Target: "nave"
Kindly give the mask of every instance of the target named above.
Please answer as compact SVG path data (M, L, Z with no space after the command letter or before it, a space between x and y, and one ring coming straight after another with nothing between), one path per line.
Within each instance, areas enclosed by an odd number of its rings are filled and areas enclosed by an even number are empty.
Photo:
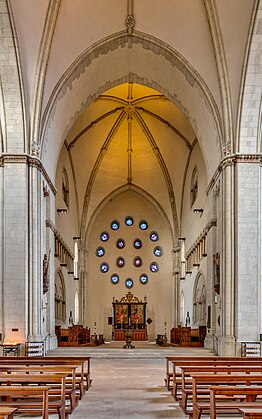
M70 417L74 419L83 419L87 418L98 419L169 418L189 418L183 412L164 385L165 365L165 356L212 356L212 352L204 348L172 347L160 348L153 343L135 342L136 349L122 349L122 342L117 343L108 343L102 346L94 348L60 348L50 351L48 355L72 356L81 355L91 355L91 375L93 384ZM29 417L25 415L21 415L24 419ZM225 419L229 416L218 416ZM52 414L52 419L58 416ZM231 417L238 419L235 415Z

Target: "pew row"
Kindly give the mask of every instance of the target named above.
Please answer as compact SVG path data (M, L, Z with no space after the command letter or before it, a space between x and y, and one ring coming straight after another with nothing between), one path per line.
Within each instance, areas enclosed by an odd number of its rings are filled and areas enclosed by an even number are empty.
M6 398L8 401L0 401L0 416L9 418L13 418L13 414L16 410L18 413L37 414L41 414L43 419L48 419L49 411L49 401L48 396L49 388L45 386L39 386L35 387L31 386L18 386L6 385L4 386L0 386L0 398Z
M46 386L46 388L53 385L59 385L60 391L58 395L52 395L48 402L48 407L49 413L58 414L59 419L65 419L70 411L69 407L66 410L65 397L66 392L65 388L65 384L67 375L66 373L46 374L24 374L18 373L12 374L0 373L0 396L4 390L12 392L12 387L17 387L22 389L24 385L25 386ZM29 407L24 403L18 404L18 401L13 402L15 403L10 404L21 409L24 407L25 410L28 407L31 411L34 406L34 410L42 411L42 406L37 405L35 401L31 403ZM1 401L0 406L10 406L9 401Z
M237 389L243 387L247 386L251 389L254 385L258 395L262 394L262 374L258 375L242 374L244 375L222 374L202 374L192 373L192 386L193 396L192 398L193 406L192 410L187 412L194 419L200 419L201 414L210 415L211 413L210 388L212 387L229 388L231 385L236 392L235 396L233 392L227 395L221 396L221 403L218 409L218 401L220 404L220 401L216 400L216 407L212 414L221 413L235 413L238 407L251 407L246 403L251 403L243 400L237 393ZM209 393L204 401L200 400L199 395L199 391L204 385L208 387ZM262 401L257 403L258 408L262 407ZM226 407L224 403L228 403ZM253 399L252 403L254 403Z
M43 356L25 357L26 356L13 357L9 357L0 357L0 365L23 365L32 366L34 365L43 366L47 365L48 366L69 365L77 365L80 371L76 373L76 377L80 377L83 382L81 389L81 399L85 391L89 389L91 385L92 381L91 376L91 356L70 356L65 358L64 356L49 356L41 357Z

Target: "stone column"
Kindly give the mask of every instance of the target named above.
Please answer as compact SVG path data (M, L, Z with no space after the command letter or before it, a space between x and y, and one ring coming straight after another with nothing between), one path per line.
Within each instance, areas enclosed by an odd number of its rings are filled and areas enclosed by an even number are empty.
M3 220L2 224L3 250L3 262L2 266L3 282L3 308L4 340L8 342L23 342L27 339L28 301L28 284L27 280L28 276L28 168L23 158L11 156L6 156L3 162Z
M221 277L221 288L222 310L221 329L222 335L219 339L218 346L219 356L235 356L235 274L234 267L235 259L234 255L235 249L235 207L234 209L235 191L234 159L228 156L222 164L222 212L223 216L222 233L222 266L220 267Z
M261 325L261 300L260 296L261 290L261 220L261 183L260 178L261 174L260 157L255 155L243 155L238 157L236 168L236 180L238 193L237 210L237 257L236 261L237 269L237 283L236 306L237 310L236 317L236 322L238 346L239 354L241 341L260 341Z
M28 177L29 189L28 187L29 198L28 202L29 206L28 229L29 227L29 288L30 291L29 296L28 306L29 318L29 323L28 338L32 341L41 341L42 339L41 333L42 311L42 271L41 267L42 263L41 254L41 194L42 190L41 185L41 175L37 168L33 166L28 166Z

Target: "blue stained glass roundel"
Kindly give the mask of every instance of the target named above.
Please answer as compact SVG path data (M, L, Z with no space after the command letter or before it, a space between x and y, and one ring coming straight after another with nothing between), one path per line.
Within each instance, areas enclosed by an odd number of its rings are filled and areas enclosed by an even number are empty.
M136 239L133 244L134 246L134 248L139 249L142 247L142 241L140 239Z
M96 255L97 257L101 257L105 255L105 249L101 246L97 248L96 251Z
M158 241L159 239L159 234L157 232L153 231L150 233L150 240L154 242Z
M108 263L103 262L102 264L101 262L100 269L102 273L104 273L108 272L109 268L109 267Z
M118 230L120 226L119 222L117 220L113 220L115 221L112 221L111 225L111 229L114 230Z
M128 216L125 218L125 224L128 226L132 226L134 223L134 221L132 217Z
M155 250L153 251L155 256L157 257L161 257L163 255L163 251L161 247L159 246L157 246L153 249Z
M125 282L126 287L128 288L132 288L133 286L133 280L131 278L127 278Z
M150 264L150 268L151 272L152 272L154 273L159 271L159 266L157 262L153 262Z
M117 248L120 249L124 248L125 246L125 241L122 239L118 239L116 245Z
M148 228L148 224L147 221L143 220L141 220L139 224L139 228L142 230L146 230Z
M119 281L119 276L116 274L112 274L111 277L111 281L113 284L117 284Z
M141 284L143 284L143 285L148 283L148 276L145 274L141 274L139 279Z
M104 242L105 242L109 240L109 236L108 232L105 231L100 234L100 240Z

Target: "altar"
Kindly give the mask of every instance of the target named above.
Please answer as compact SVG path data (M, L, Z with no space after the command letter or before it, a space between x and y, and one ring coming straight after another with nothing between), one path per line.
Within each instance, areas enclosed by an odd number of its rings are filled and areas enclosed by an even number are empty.
M115 300L114 297L112 302L113 308L113 314L112 337L113 341L125 341L125 334L128 330L132 330L132 341L147 341L148 339L147 333L146 316L146 311L147 297L145 296L143 301L134 296L129 290L126 295L119 300Z

